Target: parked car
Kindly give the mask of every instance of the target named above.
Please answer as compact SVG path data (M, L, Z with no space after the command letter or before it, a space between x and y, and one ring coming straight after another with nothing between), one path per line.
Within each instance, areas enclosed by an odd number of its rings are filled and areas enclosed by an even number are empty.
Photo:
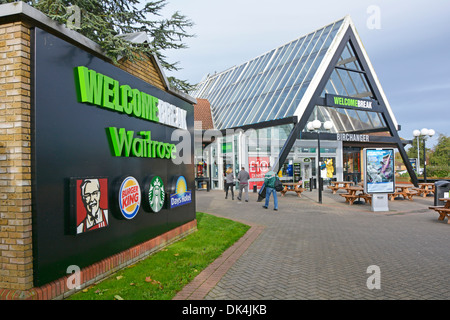
M402 171L397 171L397 174L401 175L407 173L407 170L400 170ZM422 175L423 174L423 170L425 169L421 168L419 170L419 175Z

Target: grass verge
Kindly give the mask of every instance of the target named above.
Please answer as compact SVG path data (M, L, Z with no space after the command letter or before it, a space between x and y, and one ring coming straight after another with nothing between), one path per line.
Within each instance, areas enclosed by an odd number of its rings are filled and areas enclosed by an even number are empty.
M111 300L115 299L132 300L170 300L187 284L226 250L245 234L250 227L241 223L199 212L196 214L198 231L167 247L143 260L116 273L108 278L69 297L68 300Z

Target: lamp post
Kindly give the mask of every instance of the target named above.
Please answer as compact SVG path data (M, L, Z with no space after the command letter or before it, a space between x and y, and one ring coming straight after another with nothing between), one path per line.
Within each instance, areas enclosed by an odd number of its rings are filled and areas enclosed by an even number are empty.
M321 128L322 124L322 122L318 120L314 120L314 121L308 123L307 125L307 129L311 131L316 131L318 136L318 149L317 170L318 192L318 202L322 204L322 183L320 165L320 133L319 129ZM329 130L332 128L333 124L331 121L326 121L323 123L324 129Z
M423 138L423 156L424 176L424 180L425 184L427 182L426 171L426 151L425 142L427 138L428 137L432 137L435 133L436 132L432 129L423 128L420 130L414 130L413 133L414 136L417 137L418 141L418 146L417 144L418 152L418 158L420 158L419 155L419 136L422 136Z

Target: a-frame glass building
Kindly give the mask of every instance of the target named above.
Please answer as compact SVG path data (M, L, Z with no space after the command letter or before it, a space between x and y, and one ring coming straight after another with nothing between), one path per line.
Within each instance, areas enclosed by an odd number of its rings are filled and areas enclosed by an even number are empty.
M306 188L308 183L313 183L318 174L317 161L333 160L332 174L321 172L321 176L326 179L348 180L359 182L362 178L362 149L369 147L392 147L398 149L415 185L417 181L404 149L404 142L398 135L399 126L350 17L342 19L239 65L218 73L207 75L196 87L191 95L204 103L209 102L213 125L220 133L203 132L203 142L213 135L219 137L196 155L196 161L203 165L197 173L199 177L209 177L212 188L221 188L223 184L223 173L227 167L232 167L236 174L242 166L248 169L255 184L261 186L264 172L269 165L280 171L281 180L304 181ZM320 159L317 159L317 133L309 132L306 124L314 120L331 121L331 129L321 131Z

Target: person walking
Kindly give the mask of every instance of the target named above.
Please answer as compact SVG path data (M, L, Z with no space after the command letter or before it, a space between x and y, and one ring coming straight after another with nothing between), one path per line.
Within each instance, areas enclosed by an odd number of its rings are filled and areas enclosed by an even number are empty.
M234 200L234 190L233 192L234 186L234 177L231 166L229 167L226 172L225 177L225 193L226 191L225 199L227 199L228 195L228 191L230 187L231 189L232 200Z
M269 167L269 171L265 174L264 181L264 183L266 191L265 201L265 205L263 205L263 208L268 209L270 197L271 194L273 194L274 202L274 210L277 211L278 209L278 203L277 194L275 188L275 182L277 178L275 172L271 170L273 169Z
M239 194L237 198L240 202L242 198L242 193L244 189L245 192L245 202L248 202L249 198L248 193L248 182L250 178L249 174L245 169L243 166L237 177L237 179L239 182Z

